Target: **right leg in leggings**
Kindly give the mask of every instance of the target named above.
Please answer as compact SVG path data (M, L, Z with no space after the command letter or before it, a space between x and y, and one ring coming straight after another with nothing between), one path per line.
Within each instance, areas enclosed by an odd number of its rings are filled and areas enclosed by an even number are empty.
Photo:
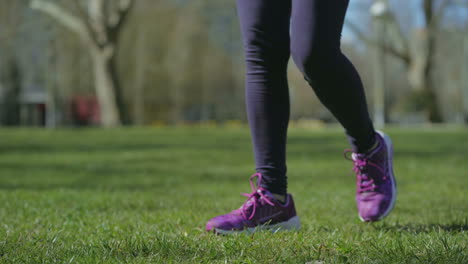
M247 70L246 81L246 93L247 113L253 141L257 173L262 173L263 177L262 187L273 193L286 194L286 137L290 111L288 86L287 81L287 66L290 55L290 43L289 32L291 5L291 0L237 0L238 10L241 25Z

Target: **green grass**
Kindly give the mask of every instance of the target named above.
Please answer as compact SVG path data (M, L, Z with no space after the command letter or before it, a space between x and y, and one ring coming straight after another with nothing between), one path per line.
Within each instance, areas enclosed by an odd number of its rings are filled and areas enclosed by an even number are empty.
M112 130L60 130L0 129L0 263L84 263L121 262L144 263L438 263L468 263L468 132L463 129L446 131L389 130L396 147L395 170L398 181L399 195L394 212L382 222L367 224L358 221L354 200L354 177L351 171L352 164L343 158L342 151L348 146L342 132L336 129L317 131L291 128L289 136L289 189L294 195L303 226L300 232L258 233L251 235L218 236L204 232L204 224L210 218L238 207L245 200L239 193L249 191L248 178L253 171L250 139L246 128L136 128Z

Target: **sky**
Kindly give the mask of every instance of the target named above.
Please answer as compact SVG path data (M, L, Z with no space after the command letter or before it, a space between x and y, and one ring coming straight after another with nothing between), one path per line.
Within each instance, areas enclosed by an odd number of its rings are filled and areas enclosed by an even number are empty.
M406 21L411 25L402 25L400 24L403 31L407 31L424 24L424 18L421 7L422 3L422 0L389 0L390 8L400 21ZM355 25L360 26L363 31L369 30L370 16L370 6L375 0L350 0L346 21L352 21ZM468 25L468 3L464 8L453 6L446 9L444 19L447 24L455 25L465 29ZM351 30L345 25L343 32L343 41L354 41L356 40ZM462 3L467 0L436 0L439 4L443 1L452 1L455 3Z

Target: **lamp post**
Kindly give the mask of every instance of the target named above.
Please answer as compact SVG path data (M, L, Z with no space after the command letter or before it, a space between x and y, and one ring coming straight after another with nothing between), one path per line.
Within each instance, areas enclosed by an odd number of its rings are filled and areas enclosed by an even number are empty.
M468 34L464 34L466 35L463 38L463 45L462 56L461 75L461 87L460 85L461 93L461 105L462 103L461 110L462 114L461 115L462 122L466 125L468 124L468 69Z
M377 44L374 50L373 62L374 76L374 90L373 97L374 119L375 126L382 129L385 125L385 55L382 47L385 42L385 38L386 24L389 12L388 4L386 0L375 0L369 11L372 17L373 23L374 34L376 38Z

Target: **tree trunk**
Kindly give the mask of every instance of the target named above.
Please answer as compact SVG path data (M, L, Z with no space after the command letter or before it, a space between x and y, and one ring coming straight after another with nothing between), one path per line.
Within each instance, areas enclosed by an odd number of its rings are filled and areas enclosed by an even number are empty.
M134 124L139 125L143 125L145 120L144 90L145 80L145 72L147 61L147 55L145 51L144 43L146 42L145 33L142 29L142 31L138 32L138 36L136 42L136 49L134 70L134 85L133 108L133 120Z
M94 48L92 55L95 79L95 87L100 109L102 126L107 127L113 127L121 125L122 121L120 117L118 104L117 103L117 97L116 93L117 83L113 67L113 52L106 52L102 49Z
M384 50L379 45L374 48L374 79L373 102L373 111L374 123L376 128L383 129L385 125L385 72L386 71L385 58ZM374 22L374 28L376 37L377 35L377 39L383 46L385 42L386 26L384 20L376 18Z
M124 95L120 80L119 79L119 75L117 69L117 56L113 56L110 61L110 71L114 85L114 89L116 97L116 104L118 108L118 112L120 117L121 123L122 124L126 125L130 123L130 117L129 115L127 106L124 99Z
M414 41L416 45L412 53L412 57L410 61L408 77L410 85L413 91L412 98L418 106L420 108L425 112L429 121L435 123L443 122L437 100L437 95L434 90L433 79L435 46L436 44L435 35L437 31L437 22L434 16L433 4L433 0L424 0L422 3L422 8L424 12L425 22L425 27L419 30L417 33Z
M431 122L437 123L442 121L442 119L437 101L437 96L433 88L432 79L432 66L427 57L423 57L419 54L420 55L415 55L415 58L411 60L411 62L409 66L408 77L409 82L412 92L410 99L412 104L414 104L416 110L422 110L427 114L427 119Z
M429 121L434 123L438 123L442 122L442 118L438 104L437 99L437 95L434 89L434 85L433 84L435 80L433 79L434 73L434 60L436 41L435 37L438 29L438 22L435 16L434 11L434 0L425 0L424 4L424 10L426 19L427 29L426 43L427 47L427 58L424 70L424 76L426 85L424 87L425 89L424 94L426 98L427 102L427 106L426 110L428 115Z
M462 105L461 110L463 118L464 123L468 126L468 32L464 35L463 42L463 52L462 59L461 76L462 74L460 89L462 90L460 91L461 97L461 103Z
M20 101L19 101L21 86L21 78L22 78L18 63L14 58L10 58L6 64L6 71L5 75L6 82L3 88L5 92L3 96L3 100L0 104L2 107L0 115L0 124L2 123L6 125L12 125L16 126L21 124L20 119Z

